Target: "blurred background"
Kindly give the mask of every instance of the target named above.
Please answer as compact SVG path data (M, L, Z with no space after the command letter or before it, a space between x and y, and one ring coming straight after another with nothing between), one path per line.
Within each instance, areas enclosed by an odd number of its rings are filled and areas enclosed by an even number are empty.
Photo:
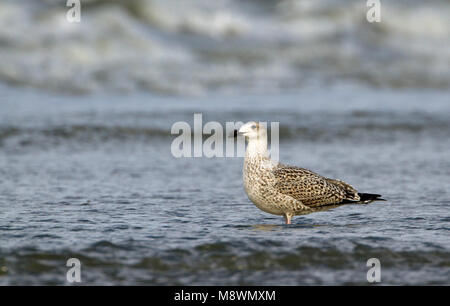
M0 3L1 41L1 57L0 80L10 85L34 87L57 92L76 93L89 93L101 91L145 91L158 94L195 95L213 92L280 92L299 89L306 86L328 85L338 83L354 83L367 86L391 88L449 88L450 39L449 2L444 0L427 2L411 0L387 1L382 2L382 23L369 23L366 18L368 8L365 0L287 0L283 1L259 0L188 0L184 1L168 0L81 0L82 23L67 23L65 0L9 1Z
M75 257L82 261L82 285L141 284L150 285L306 285L366 284L366 260L379 257L382 268L382 284L450 284L449 228L450 121L450 0L424 1L413 0L381 1L381 22L368 23L366 0L116 0L81 0L81 23L69 23L65 17L69 9L64 0L1 0L0 5L0 285L31 284L66 285L67 259ZM363 192L381 193L389 202L364 206L346 206L334 210L295 218L292 227L284 226L282 218L263 213L250 203L242 188L242 160L238 158L175 158L170 154L172 124L180 120L193 124L193 113L203 113L203 121L280 121L280 160L347 181Z

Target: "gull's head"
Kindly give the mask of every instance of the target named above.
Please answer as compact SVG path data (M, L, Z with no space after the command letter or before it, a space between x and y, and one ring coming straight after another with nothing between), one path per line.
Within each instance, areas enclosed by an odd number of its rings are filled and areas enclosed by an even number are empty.
M264 126L263 125L253 121L252 121L242 125L236 134L244 136L250 140L253 139L257 139L265 137L267 137L267 132Z

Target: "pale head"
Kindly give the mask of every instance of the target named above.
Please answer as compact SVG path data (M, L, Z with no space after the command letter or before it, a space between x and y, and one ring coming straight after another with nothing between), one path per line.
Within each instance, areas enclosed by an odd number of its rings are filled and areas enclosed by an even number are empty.
M249 158L260 157L267 158L269 157L268 150L268 145L266 125L265 123L260 123L252 121L242 125L237 134L244 136L248 142L248 145L246 151L246 159Z
M257 122L252 121L245 124L239 129L238 134L246 137L250 142L250 140L259 139L267 139L267 131L263 124L261 124Z

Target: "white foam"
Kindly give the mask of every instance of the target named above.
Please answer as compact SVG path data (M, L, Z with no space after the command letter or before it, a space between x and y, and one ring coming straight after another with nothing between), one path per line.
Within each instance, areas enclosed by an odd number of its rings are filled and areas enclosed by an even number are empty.
M66 8L59 1L53 0L42 3L25 1L0 1L0 81L54 90L90 92L100 90L146 90L159 93L180 94L201 94L211 91L230 91L265 92L299 88L308 83L331 83L351 80L377 86L450 87L448 64L450 60L450 16L450 5L441 1L426 4L402 2L396 4L383 2L382 19L381 24L369 24L365 19L366 6L364 1L321 0L283 1L275 5L267 2L230 0L211 1L207 0L145 0L129 2L83 1L82 23L70 24L65 19Z

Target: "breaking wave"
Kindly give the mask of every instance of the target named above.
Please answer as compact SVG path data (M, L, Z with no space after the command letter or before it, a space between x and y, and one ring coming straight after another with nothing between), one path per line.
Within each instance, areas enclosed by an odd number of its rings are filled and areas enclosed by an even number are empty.
M441 46L450 44L450 4L446 1L423 2L419 1L397 1L393 3L382 2L382 23L368 23L365 19L367 10L366 1L350 0L259 1L255 0L184 0L96 0L82 1L82 19L80 24L69 24L65 18L67 10L62 1L5 0L0 3L0 81L19 86L28 86L72 93L87 93L99 91L148 91L161 94L201 94L213 91L275 92L295 89L308 85L342 82L354 82L384 87L448 88L450 84L450 50Z

